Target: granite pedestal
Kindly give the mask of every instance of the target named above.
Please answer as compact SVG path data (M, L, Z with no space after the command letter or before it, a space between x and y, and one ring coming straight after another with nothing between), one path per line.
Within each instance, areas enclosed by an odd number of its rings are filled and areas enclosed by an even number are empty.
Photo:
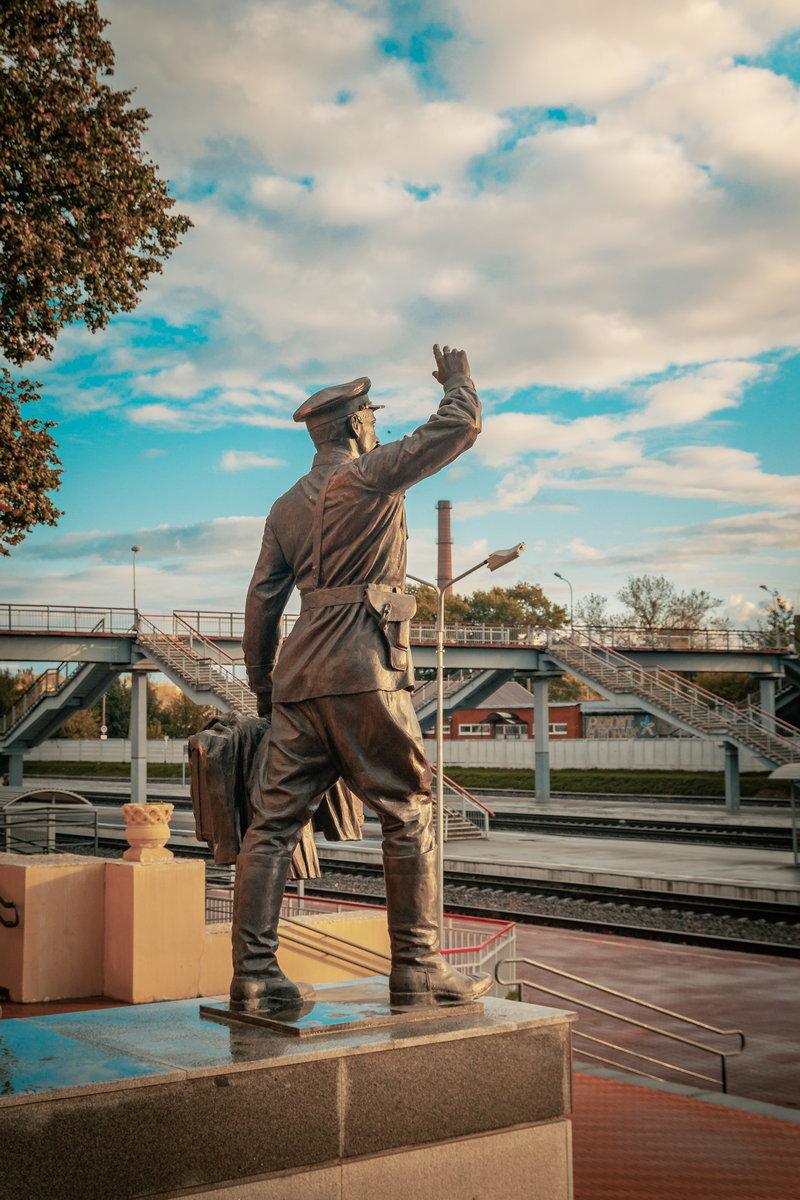
M488 997L481 1012L447 1012L434 1019L324 1035L305 1040L242 1024L231 1025L201 1017L197 999L0 1022L0 1194L3 1200L127 1200L134 1197L213 1196L217 1200L363 1200L436 1196L440 1200L493 1200L521 1194L529 1200L570 1200L570 1013ZM318 987L318 998L341 1005L384 1001L387 981L379 978Z

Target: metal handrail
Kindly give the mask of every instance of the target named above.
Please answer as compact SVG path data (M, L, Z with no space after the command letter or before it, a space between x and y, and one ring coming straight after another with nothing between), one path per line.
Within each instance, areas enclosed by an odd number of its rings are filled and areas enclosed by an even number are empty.
M445 782L450 788L458 793L471 803L491 817L496 815L494 811L471 793L454 781L444 773L443 778ZM437 767L432 766L433 773L436 774Z
M0 895L0 907L14 910L14 919L10 920L6 920L0 912L0 924L5 928L14 928L19 926L21 917L19 906L14 902L6 900Z
M777 635L773 642L767 641L769 634L759 630L681 629L647 629L631 626L575 626L575 632L593 631L599 641L616 644L625 639L631 649L671 649L674 640L689 641L688 649L716 650L748 650L784 653L789 649ZM0 630L23 632L87 632L85 620L100 617L98 632L107 636L134 632L136 614L134 610L109 607L10 604L0 604ZM489 644L513 644L517 638L528 645L547 632L538 626L522 625L451 623L447 626L456 640L474 640L478 631L483 631ZM220 637L239 638L244 615L240 612L208 610L175 610L174 614L190 625L193 618L198 633L201 622L216 623ZM427 622L414 622L414 629L433 637L433 626ZM291 623L295 618L295 614L286 614L286 620ZM681 644L676 649L687 649Z
M391 962L391 957L380 952L362 946L350 940L326 930L317 929L293 918L286 916L281 916L280 920L285 923L296 925L303 929L307 930L313 928L315 932L337 942L363 952L372 954L387 961Z
M613 670L623 670L629 675L634 688L656 702L660 699L665 708L670 711L669 701L663 698L663 693L690 706L688 713L675 713L706 732L714 732L721 736L728 733L758 748L759 752L771 751L771 757L777 757L779 753L792 754L797 733L794 727L780 723L792 731L792 739L770 731L763 722L748 716L730 702L686 680L681 676L663 667L646 670L634 661L577 630L566 632L556 630L551 632L549 641L554 653L557 657L559 647L576 650L596 662L600 660ZM721 728L709 730L707 726L713 719L721 723ZM568 665L576 666L570 663L568 651L563 656ZM586 668L587 674L591 674L591 662ZM762 714L771 721L771 714Z
M158 656L158 646L148 646L148 638L164 639L181 657L181 665L171 664L184 679L195 686L218 692L226 701L241 710L248 708L255 709L255 697L248 685L236 675L233 668L211 657L202 658L176 634L166 632L157 626L152 618L139 615L139 636L144 646ZM202 635L194 634L217 653L223 655L233 663L229 656ZM207 673L208 679L201 679L201 673ZM187 665L191 665L193 671L186 671ZM166 661L169 656L161 654ZM215 687L215 673L217 677Z
M415 706L418 710L436 696L437 686L437 678L431 678L423 681L416 686L413 695ZM444 679L444 691L445 697L452 695L466 682L480 672L472 669L462 669Z
M132 633L136 615L133 609L103 608L75 606L8 604L0 604L0 627L3 631L20 632L98 633L102 636L113 636ZM95 625L88 625L93 620Z
M457 798L451 802L460 806L462 811L457 812L445 803L444 812L447 817L466 820L476 829L482 837L489 837L489 817L495 815L491 809L453 781L443 774L444 785L446 789L455 793ZM432 774L436 777L437 767L431 763ZM474 809L474 813L467 810L470 806ZM447 837L447 827L444 835Z
M607 645L639 650L654 649L684 651L730 652L784 652L787 648L778 636L770 643L767 639L769 635L760 630L700 628L696 629L674 627L647 628L642 626L587 625L574 627Z
M182 616L175 612L173 616L173 629L180 624L187 630L190 650L194 650L193 641L197 640L212 651L214 655L219 655L232 665L238 662L222 648L188 623ZM180 632L173 635L180 638Z
M351 956L338 953L332 950L323 948L318 944L294 937L284 932L280 934L280 939L303 948L343 962L349 966L372 970L376 974L388 977L390 972L381 968L360 962ZM317 930L318 936L324 939L338 940L327 931ZM367 955L378 953L365 947L360 947L361 952ZM377 957L386 958L382 954Z
M56 667L48 668L35 678L26 690L3 715L0 719L0 734L5 734L17 725L36 705L43 696L56 694L85 663L70 661L59 663Z
M524 986L643 1030L717 1056L720 1061L720 1080L722 1091L727 1092L727 1059L741 1054L745 1047L745 1033L738 1029L722 1029L611 988L532 959L520 957L505 959L495 967L495 978L501 986L518 988L520 992ZM646 1009L720 1036L738 1037L739 1041L738 1049L726 1051L614 1011L522 978L503 980L500 973L502 967L510 964L530 966L571 981ZM585 1039L603 1044L610 1048L708 1082L717 1082L711 1076L646 1056L614 1043L606 1042L587 1034L578 1033ZM598 1057L587 1052L587 1057ZM631 1068L636 1074L644 1074Z
M96 856L98 852L99 814L97 809L84 803L60 807L56 804L26 804L13 809L14 800L0 809L0 842L12 853L26 853L20 846L29 846L34 853L74 853L74 844L62 849L57 846L57 838L60 827L62 832L68 827L83 826L86 830L86 837L81 840L92 844L92 853ZM31 831L40 831L46 834L46 844L32 837L20 837L20 830Z

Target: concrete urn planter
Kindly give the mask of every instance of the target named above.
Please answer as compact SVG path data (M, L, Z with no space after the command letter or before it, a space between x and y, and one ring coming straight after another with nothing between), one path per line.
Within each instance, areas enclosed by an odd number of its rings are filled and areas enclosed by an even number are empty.
M170 837L169 821L174 809L174 804L162 802L124 804L122 810L126 823L126 838L130 847L123 853L123 860L146 863L163 863L173 860L174 854L165 847Z

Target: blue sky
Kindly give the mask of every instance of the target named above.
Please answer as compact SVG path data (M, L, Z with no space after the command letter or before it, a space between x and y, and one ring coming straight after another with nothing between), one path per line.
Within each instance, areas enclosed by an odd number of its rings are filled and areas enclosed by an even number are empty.
M136 570L140 607L153 614L179 608L241 609L266 510L311 462L310 441L290 415L304 394L330 383L370 374L384 442L425 420L438 401L429 348L434 341L466 347L485 406L485 429L473 452L408 494L411 571L435 573L435 502L452 500L456 569L464 569L493 549L524 540L529 550L501 581L533 580L562 603L568 595L555 570L573 581L576 600L591 591L613 596L628 575L648 570L723 598L718 615L752 624L768 583L799 604L800 482L797 463L800 374L800 20L795 0L617 0L397 2L362 0L136 0L100 0L117 56L116 81L152 112L147 147L195 226L136 308L95 336L76 326L62 333L52 362L35 362L27 373L40 380L64 460L60 526L36 530L3 564L0 600L122 606L130 603L130 545L142 545Z

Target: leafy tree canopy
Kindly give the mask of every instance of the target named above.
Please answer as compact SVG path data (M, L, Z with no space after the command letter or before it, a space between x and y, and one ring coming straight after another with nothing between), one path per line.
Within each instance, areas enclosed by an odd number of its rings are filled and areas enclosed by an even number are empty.
M520 582L506 588L497 586L485 591L476 591L469 599L469 623L496 623L556 627L563 626L567 617L566 608L552 602L547 598L539 585L525 582Z
M34 681L33 669L29 667L13 672L6 668L0 669L0 716L6 713Z
M6 368L0 370L0 555L10 555L9 547L18 544L32 527L39 524L55 525L61 514L46 493L60 486L60 461L55 453L55 443L49 431L55 422L22 418L21 405L39 398L36 384L25 380L15 381Z
M0 10L0 350L17 366L39 355L50 357L54 340L62 326L82 320L93 332L105 326L115 312L133 310L149 276L158 271L191 223L187 217L168 213L174 202L140 143L150 113L130 106L131 91L115 90L104 80L113 73L114 52L102 33L107 22L100 17L96 0L4 0Z
M447 622L475 624L508 624L558 627L564 624L567 614L565 608L549 601L538 584L521 582L508 587L495 586L487 591L477 591L470 596L450 595L445 598L445 618ZM425 585L409 585L408 590L417 597L417 613L414 620L433 623L436 617L436 592Z
M701 628L708 619L709 613L723 601L719 598L714 598L706 590L694 589L681 594L664 575L646 575L630 576L617 594L618 598L629 611L625 619L649 630L669 628L692 629Z
M616 597L626 608L619 614L609 614L607 597L591 592L576 605L577 624L596 629L617 626L633 626L650 630L673 629L695 629L711 626L719 628L724 626L724 621L712 618L711 613L723 602L701 588L680 592L664 575L630 575Z
M763 645L770 647L777 646L790 651L796 651L798 643L798 627L800 620L792 602L788 597L782 596L775 588L767 589L770 595L770 600L758 619L758 627Z

